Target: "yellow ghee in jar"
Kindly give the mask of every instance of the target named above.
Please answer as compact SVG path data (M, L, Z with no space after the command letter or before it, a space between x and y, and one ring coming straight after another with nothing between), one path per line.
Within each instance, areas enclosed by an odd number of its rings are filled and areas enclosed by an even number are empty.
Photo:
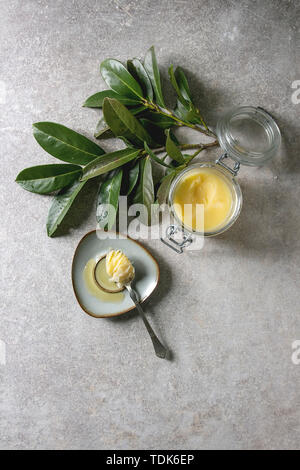
M174 190L173 207L176 214L185 226L200 232L204 231L207 232L214 231L224 224L231 211L232 203L232 193L227 182L214 168L203 167L194 169L186 173L178 182ZM198 216L199 212L196 207L197 204L202 206L204 220Z

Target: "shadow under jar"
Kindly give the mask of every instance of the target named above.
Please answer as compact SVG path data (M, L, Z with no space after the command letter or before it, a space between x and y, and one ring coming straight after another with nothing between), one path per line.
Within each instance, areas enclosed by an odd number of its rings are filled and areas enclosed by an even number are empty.
M179 173L172 182L169 192L168 201L169 209L174 219L174 223L167 228L165 237L161 238L164 243L178 253L183 253L184 248L190 245L197 236L204 237L209 237L218 235L229 229L237 219L241 211L243 199L241 189L236 177L241 164L249 166L261 166L276 154L280 146L281 140L280 130L271 115L260 107L245 106L236 108L227 113L218 121L216 131L223 154L214 162L200 162L189 166ZM185 213L179 206L176 200L179 192L183 195L182 200L187 202L191 207L193 216L185 217ZM210 217L214 207L220 211L214 219L216 224L206 223L209 216L207 209L211 197ZM201 206L203 217L202 225L195 223L196 205ZM224 200L218 201L218 193ZM193 183L189 186L189 179ZM176 238L179 233L180 239Z

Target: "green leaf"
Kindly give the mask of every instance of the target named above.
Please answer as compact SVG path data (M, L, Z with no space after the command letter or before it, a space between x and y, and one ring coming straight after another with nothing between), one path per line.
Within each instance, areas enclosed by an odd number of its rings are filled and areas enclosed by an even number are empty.
M71 186L65 188L61 191L53 198L53 202L51 206L48 214L47 225L47 230L48 236L52 237L61 223L74 201L76 197L83 187L86 182L80 182L78 178Z
M97 124L94 136L97 139L108 139L114 137L114 135L110 128L107 125L105 119L102 117Z
M136 147L138 147L133 144L125 137L120 136L119 138L125 143L126 147L132 148L136 150Z
M144 224L149 225L151 222L151 206L154 202L154 187L152 173L152 169L151 160L149 156L147 156L140 161L140 174L139 181L133 201L134 204L141 204L144 206L144 210L140 214L139 218Z
M181 67L177 67L175 71L175 77L179 88L182 95L185 100L191 102L192 104L192 99L191 94L187 80L183 70Z
M167 129L175 125L175 124L174 120L168 117L157 113L151 112L147 112L146 114L145 112L145 117L156 125L163 129Z
M172 65L169 69L170 80L178 95L177 105L175 111L175 115L181 119L182 121L194 124L202 124L207 130L207 127L203 119L200 114L199 110L193 105L189 88L188 83L183 71L179 66L174 74Z
M140 61L135 58L131 61L127 61L127 67L129 71L133 76L140 84L142 88L144 96L150 101L154 100L153 99L153 91L150 79L144 67Z
M138 180L139 172L139 161L137 161L134 166L130 169L128 174L129 184L127 194L128 195L130 194L136 185Z
M103 149L93 142L84 136L62 125L51 122L40 122L33 124L33 133L35 138L41 147L50 154L60 160L81 165L87 164L97 157L105 153Z
M203 124L200 117L198 117L197 111L195 107L190 103L188 107L185 107L178 99L177 104L177 105L174 111L174 114L182 120L182 121L194 124Z
M189 101L186 100L182 94L181 90L177 82L173 69L173 65L171 65L168 70L169 74L170 80L178 96L179 101L186 107L189 107Z
M144 112L147 108L146 106L142 105L139 106L130 108L129 109L130 113L135 116Z
M144 128L146 130L153 140L155 142L161 146L165 144L166 139L165 134L162 128L158 126L154 123L148 119L140 118L140 122Z
M98 195L97 210L97 216L96 214L97 221L101 228L105 230L110 230L114 224L116 217L118 207L119 197L123 173L122 169L118 169L112 177L110 177L105 181L100 183L100 187Z
M171 173L174 169L175 170L178 172L182 170L187 167L187 162L184 164L179 165L177 162L173 161L173 163L171 163L171 169L167 169L166 171L166 175Z
M80 166L69 164L50 164L48 165L43 165L26 168L18 174L16 181L18 184L28 191L40 194L47 194L60 189L70 184L80 176L82 169Z
M177 67L174 75L173 69L172 65L169 70L170 79L178 95L178 99L177 104L175 111L175 115L185 122L196 124L200 124L207 127L202 118L198 109L193 105L190 91L188 83L184 73L181 67Z
M153 87L157 103L161 107L165 108L165 105L163 97L161 85L160 74L159 69L157 63L154 47L152 46L146 54L144 62L144 67L149 77Z
M143 93L141 88L137 81L135 80L122 63L114 59L106 59L101 63L100 68L101 73L104 80L111 89L120 95L134 100L141 99L137 101L140 101L143 97Z
M94 132L94 137L98 139L108 139L114 137L115 137L109 126L108 127L105 120L103 116L99 121L96 127L95 134ZM146 107L142 105L142 106L133 107L129 109L130 113L133 115L137 115L143 113L145 109L148 109Z
M176 145L180 145L180 144L177 138L172 129L170 129L169 132L170 137Z
M157 192L157 200L159 204L162 204L166 202L169 192L170 186L173 180L176 175L176 170L174 170L168 174L163 178L159 188Z
M98 158L85 167L83 168L83 172L81 180L84 181L97 176L105 173L119 167L132 160L138 156L141 151L136 149L131 148L127 148L114 152L105 154L105 155Z
M149 148L146 142L145 141L144 146L146 151L149 156L156 162L163 166L168 168L172 168L171 166L167 164L156 156L153 151Z
M137 99L131 99L121 95L117 93L112 90L105 90L97 93L91 96L87 99L83 105L84 107L97 108L102 108L104 99L107 97L109 98L113 98L117 99L125 105L131 105L133 106L138 104L141 102Z
M183 163L186 161L185 160L180 150L171 138L170 134L170 130L168 130L166 131L167 137L166 146L166 150L168 154L171 158L179 163Z
M124 137L135 145L143 148L143 142L145 141L151 145L153 141L151 137L136 118L131 114L129 110L117 100L113 99L105 98L103 106L103 112L106 122L116 137L120 136Z

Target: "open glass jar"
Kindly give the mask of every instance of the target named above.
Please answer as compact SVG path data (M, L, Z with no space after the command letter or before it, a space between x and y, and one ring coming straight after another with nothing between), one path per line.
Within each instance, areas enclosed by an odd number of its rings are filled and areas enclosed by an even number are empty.
M167 227L166 236L160 240L177 252L182 253L184 248L192 243L195 236L209 237L218 235L229 229L237 219L241 211L242 205L242 192L236 177L241 164L252 166L260 166L275 155L280 147L281 139L280 131L275 121L266 111L259 107L244 106L234 109L226 114L218 121L216 132L223 154L214 162L201 162L191 165L180 172L172 182L169 192L168 201L169 209L176 223ZM208 173L226 192L226 198L230 200L224 218L214 226L206 227L205 222L201 229L191 223L187 223L175 202L176 198L176 193L185 180L197 173ZM174 237L177 232L182 233L179 241ZM189 191L187 186L184 190L185 194ZM204 205L204 219L205 217L205 203Z

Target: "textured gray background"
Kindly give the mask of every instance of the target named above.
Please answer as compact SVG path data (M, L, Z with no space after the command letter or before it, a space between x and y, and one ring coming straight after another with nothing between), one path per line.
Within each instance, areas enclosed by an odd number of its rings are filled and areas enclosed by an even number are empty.
M1 159L1 268L0 339L7 344L7 364L0 367L0 447L8 449L40 448L123 449L146 448L192 449L199 448L298 448L300 435L300 367L291 363L292 342L300 337L299 293L300 163L299 105L291 103L292 82L300 79L299 56L299 2L282 0L248 1L144 0L84 1L56 0L0 0L1 91L0 117ZM153 42L166 79L168 63L180 64L186 68L197 101L212 127L221 111L237 104L261 105L273 113L281 128L284 140L280 155L263 169L242 168L239 177L245 200L242 215L234 227L221 237L206 241L204 250L196 256L184 255L179 258L156 241L147 244L161 266L161 284L147 305L153 323L173 352L173 361L161 361L155 357L141 321L135 315L110 321L90 318L76 304L70 280L70 269L73 252L80 238L94 227L94 199L96 188L92 186L76 204L64 227L64 237L47 239L45 224L50 198L27 193L14 183L15 175L26 166L54 162L33 140L31 122L46 120L60 122L91 137L97 120L97 112L80 107L85 98L104 87L99 72L99 62L108 56L123 60L133 56L142 56ZM175 98L166 82L164 86L171 105ZM221 152L214 150L205 156L212 160Z

